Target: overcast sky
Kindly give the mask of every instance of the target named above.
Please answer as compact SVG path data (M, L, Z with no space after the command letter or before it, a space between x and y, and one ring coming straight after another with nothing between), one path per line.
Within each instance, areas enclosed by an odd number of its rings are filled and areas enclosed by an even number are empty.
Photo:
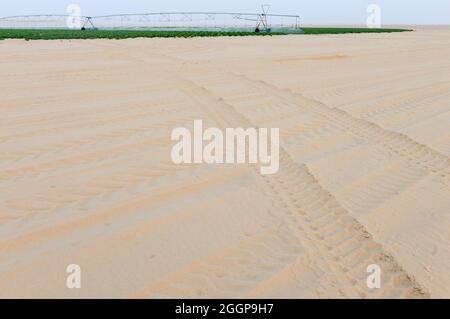
M366 9L370 3L379 4L382 10L381 15L381 24L450 24L450 0L380 0L376 1L354 0L230 0L223 1L211 0L88 0L67 1L63 0L2 0L0 6L0 16L50 13L55 14L65 14L67 6L72 3L79 4L82 9L82 15L88 15L93 16L106 14L181 11L204 11L259 12L262 3L272 4L270 12L274 13L299 14L304 24L365 24L367 17Z

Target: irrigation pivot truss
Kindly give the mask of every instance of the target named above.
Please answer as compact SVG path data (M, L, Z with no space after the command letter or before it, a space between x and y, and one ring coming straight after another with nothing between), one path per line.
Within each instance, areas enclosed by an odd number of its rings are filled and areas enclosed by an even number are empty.
M62 29L73 28L88 29L155 29L216 30L218 29L268 31L278 29L298 29L300 16L295 15L255 13L211 12L159 12L157 13L123 14L111 15L93 16L53 15L31 15L4 17L0 19L0 28L7 29ZM78 20L77 24L72 23L76 20Z

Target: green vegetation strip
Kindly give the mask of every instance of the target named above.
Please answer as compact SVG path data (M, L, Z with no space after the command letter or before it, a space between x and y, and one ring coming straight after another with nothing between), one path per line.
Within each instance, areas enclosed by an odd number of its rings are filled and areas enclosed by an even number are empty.
M262 32L258 33L254 32L234 31L162 31L118 30L58 30L4 29L0 29L0 39L14 39L37 40L73 39L116 39L139 38L168 38L177 37L181 38L200 37L236 36L275 35L284 34L276 32L268 33Z
M296 34L300 33L305 34L333 34L356 33L372 33L412 31L404 29L377 29L355 28L303 28L299 30L278 30L269 33L263 32L258 33L251 31L209 31L155 30L56 30L18 29L0 29L0 40L7 39L44 40L69 39L116 39L139 38L166 38L177 37L181 38L200 37L238 36L264 36L277 35Z

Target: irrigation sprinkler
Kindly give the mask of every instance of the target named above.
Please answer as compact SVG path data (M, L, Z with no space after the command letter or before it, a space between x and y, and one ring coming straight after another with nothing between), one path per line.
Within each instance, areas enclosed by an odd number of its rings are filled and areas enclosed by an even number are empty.
M270 7L269 5L263 5L261 6L262 10L262 13L259 15L257 23L255 30L255 32L261 32L259 31L269 32L272 30L269 28L267 14ZM262 30L261 28L262 25Z
M261 13L219 12L163 12L128 14L123 14L96 16L80 16L82 30L90 30L94 29L105 30L201 30L207 31L210 30L222 30L268 32L280 29L299 29L299 15L271 14L268 13L268 7L263 6ZM0 18L0 28L7 29L68 29L66 20L72 16L69 15L25 15Z
M97 29L92 21L93 17L84 17L83 20L84 20L83 24L81 28L81 30L92 29Z

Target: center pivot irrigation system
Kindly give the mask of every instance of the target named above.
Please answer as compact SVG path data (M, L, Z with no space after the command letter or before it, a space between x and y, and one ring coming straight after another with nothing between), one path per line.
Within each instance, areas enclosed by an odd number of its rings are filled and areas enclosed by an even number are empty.
M241 13L219 12L168 12L93 16L55 15L35 15L15 16L0 18L0 28L7 29L47 29L116 30L206 30L228 30L232 31L239 30L247 31L252 30L256 32L269 32L273 30L299 30L299 21L300 17L296 15L274 14L268 14L266 9L263 6L263 13Z

